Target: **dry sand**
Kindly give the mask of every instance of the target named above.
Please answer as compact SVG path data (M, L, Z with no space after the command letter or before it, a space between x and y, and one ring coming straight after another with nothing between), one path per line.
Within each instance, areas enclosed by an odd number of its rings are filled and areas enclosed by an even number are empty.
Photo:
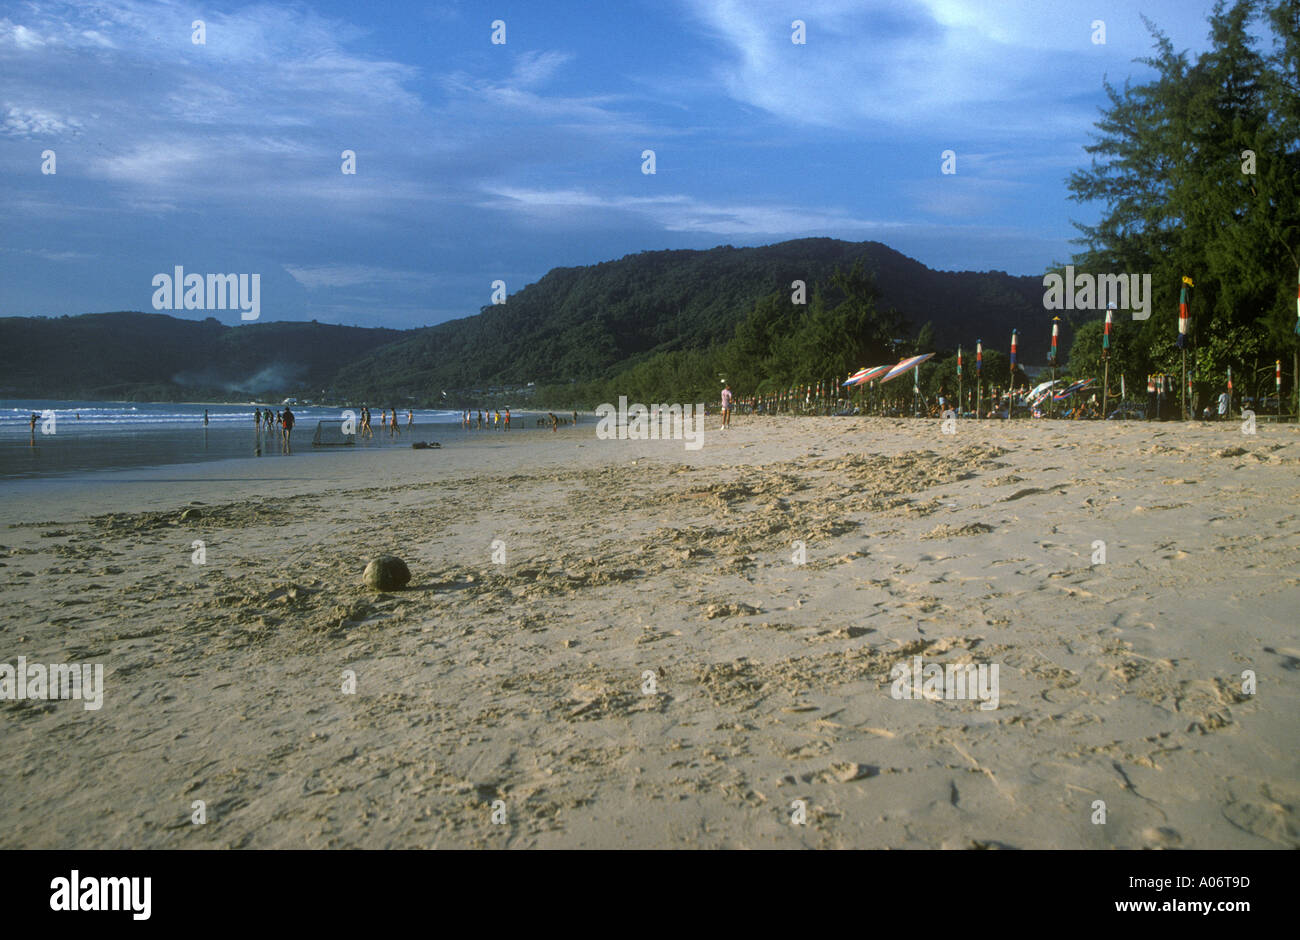
M0 701L0 846L47 848L220 847L427 847L1294 848L1300 845L1297 729L1300 583L1300 431L1261 423L1255 437L1226 425L963 422L948 436L937 421L742 418L725 434L711 422L700 452L676 442L596 441L593 424L557 434L489 435L439 451L349 453L298 460L239 461L97 475L96 482L7 484L0 498L0 662L103 662L107 690L99 712L72 701ZM1000 706L983 711L976 701L895 700L889 668L918 654L927 662L999 664ZM408 591L378 595L360 585L365 561L384 551L403 556L415 576ZM207 824L191 824L193 801L206 801ZM206 565L192 564L193 540L205 541ZM1256 672L1258 692L1243 694L1243 670ZM790 822L798 800L806 804L806 826ZM343 693L345 670L356 672L356 694ZM504 801L505 825L491 822L495 800Z

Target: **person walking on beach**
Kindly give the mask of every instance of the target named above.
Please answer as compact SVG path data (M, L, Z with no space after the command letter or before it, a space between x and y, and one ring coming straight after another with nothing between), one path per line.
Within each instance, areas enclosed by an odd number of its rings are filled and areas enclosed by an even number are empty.
M1228 419L1230 408L1230 397L1228 392L1225 391L1220 394L1217 407L1219 420L1223 421Z
M294 415L287 405L282 414L283 444L285 453L291 453L291 435L295 420Z
M395 406L392 410L391 425L391 432L395 435L400 436L400 430L398 422L398 415Z
M408 431L413 425L413 410L408 409L408 418L407 425Z
M508 406L505 411L504 420L504 425L503 430L508 431L510 426L511 417L511 413Z
M573 413L573 423L576 428L578 421L578 412L575 410Z
M484 421L483 414L482 410L478 410L477 415L477 429L481 431L484 427Z
M553 433L557 432L558 428L558 420L557 416L553 413L548 413L551 426Z
M31 436L31 446L35 446L35 432L37 423L39 419L38 414L33 412L30 416L29 420Z
M721 425L722 429L728 429L731 412L732 393L730 389L729 384L724 382L724 387L721 393Z
M260 409L255 409L254 414L255 428L255 432L260 432L261 426L261 414Z

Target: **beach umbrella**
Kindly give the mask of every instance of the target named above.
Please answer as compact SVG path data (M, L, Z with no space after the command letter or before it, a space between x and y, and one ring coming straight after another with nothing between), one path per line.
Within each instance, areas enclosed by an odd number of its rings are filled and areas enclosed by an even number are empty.
M888 365L880 366L862 369L851 378L845 385L851 384L856 385L871 381L889 371L892 367Z
M927 361L933 357L935 353L928 353L904 359L890 369L884 376L879 379L881 383L887 382Z
M1054 394L1054 400L1061 401L1077 392L1089 388L1096 380L1092 378L1087 378L1075 382Z

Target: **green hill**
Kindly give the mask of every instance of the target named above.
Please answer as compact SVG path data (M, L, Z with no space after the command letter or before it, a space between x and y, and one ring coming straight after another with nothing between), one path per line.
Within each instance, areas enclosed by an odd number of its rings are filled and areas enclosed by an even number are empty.
M700 376L715 367L712 359L761 302L782 301L792 316L814 309L817 290L830 307L842 301L831 276L859 264L874 280L880 328L895 338L909 340L928 324L922 343L940 351L983 338L990 349L1006 347L1012 328L1020 328L1022 363L1044 362L1050 331L1040 279L988 272L936 272L880 243L814 238L760 247L645 252L590 266L553 269L535 283L472 316L414 330L373 329L288 321L225 326L213 318L194 322L161 314L121 312L52 318L0 317L0 396L23 397L234 400L285 395L358 401L436 404L447 389L449 404L482 400L480 390L490 386L551 386L544 399L566 386L594 388L634 372L662 384L683 368ZM808 305L790 308L791 283L805 281ZM877 335L871 350L884 350Z
M789 296L792 281L805 280L811 301L813 285L826 282L837 267L846 270L859 261L877 279L881 306L897 308L915 331L930 321L936 345L945 349L983 337L988 344L1008 345L1011 329L1020 328L1022 356L1028 361L1044 360L1050 334L1049 320L1042 306L1042 279L1001 273L937 272L877 242L854 243L816 237L760 247L645 252L587 267L555 269L511 296L505 304L484 307L478 315L422 329L344 368L337 377L337 388L350 397L378 399L428 396L442 390L495 385L554 384L605 379L658 353L711 348L726 342L758 300L777 291Z
M184 320L162 314L121 312L52 318L0 317L0 396L21 397L150 400L214 400L295 394L315 396L330 385L342 365L403 335L403 331L295 322L273 322L226 326L212 317L202 321Z

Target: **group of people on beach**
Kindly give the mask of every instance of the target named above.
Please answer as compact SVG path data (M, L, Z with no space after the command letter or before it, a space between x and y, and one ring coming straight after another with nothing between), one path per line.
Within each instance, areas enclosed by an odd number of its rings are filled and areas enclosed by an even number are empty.
M283 452L291 454L291 434L297 420L287 404L283 410L273 413L269 408L264 411L256 408L254 412L255 428L256 432L266 431L269 437L273 429L277 429L280 435ZM208 419L205 411L205 426Z
M469 430L477 429L481 430L485 429L485 422L489 429L509 431L512 418L510 410L508 406L504 411L504 416L500 409L493 411L489 410L485 416L484 410L473 411L467 410L462 413L461 420L462 428Z
M390 437L401 434L398 422L398 414L395 408L390 409L381 409L381 428L387 430ZM373 438L372 415L369 407L363 405L360 411L360 424L358 430L360 436L364 439ZM407 426L408 430L412 427L414 418L412 410L408 409L407 420Z

